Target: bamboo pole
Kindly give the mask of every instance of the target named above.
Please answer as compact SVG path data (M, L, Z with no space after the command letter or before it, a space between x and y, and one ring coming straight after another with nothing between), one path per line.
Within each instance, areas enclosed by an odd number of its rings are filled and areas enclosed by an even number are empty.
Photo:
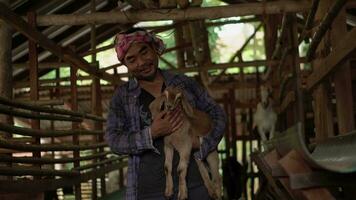
M286 13L284 13L282 20L281 30L280 37L278 37L276 44L276 46L272 54L272 59L276 59L279 55L282 47L282 42L285 37L287 29L288 19L288 17Z
M8 125L4 123L0 123L0 130L6 132L14 134L23 135L21 136L41 137L60 137L78 135L95 135L104 134L103 130L84 130L80 129L64 130L36 130L31 128L27 128L19 127L11 125Z
M15 150L26 151L68 151L81 150L85 150L94 149L102 147L106 147L107 145L105 142L93 144L83 144L79 145L65 144L43 144L39 145L19 144L11 143L3 139L0 139L0 147L2 148L6 148Z
M13 101L11 101L5 98L1 97L0 98L0 107L5 107L1 105L5 105L23 109L26 109L32 111L50 113L64 115L68 115L77 118L83 118L95 120L100 121L106 121L105 119L99 116L94 115L85 113L78 112L74 112L69 110L55 108L51 108L37 105L31 105L24 103Z
M91 164L86 165L79 167L73 168L73 170L80 171L86 170L88 169L92 169L103 165L112 163L113 162L121 160L121 157L113 157L115 158L111 158L103 160L99 162L95 162ZM122 162L123 165L125 165L128 163L126 162Z
M42 120L53 120L70 121L74 121L79 122L83 121L83 119L78 117L69 117L56 115L48 114L39 114L21 111L15 110L12 108L7 107L2 105L0 105L0 113L6 114L8 115L26 118Z
M333 5L331 9L327 12L322 21L318 29L314 35L306 56L308 62L312 60L316 50L324 36L327 31L331 26L334 20L337 16L340 11L344 6L347 1L348 0L337 0Z
M187 20L210 19L224 18L236 16L258 15L265 14L276 14L286 12L304 12L310 8L310 4L306 1L297 1L285 0L283 1L278 1L258 3L248 3L235 5L211 7L190 7L186 9L167 9L145 10L121 12L115 11L105 12L107 13L97 12L92 14L78 15L67 14L61 15L54 15L38 16L38 25L42 26L55 25L81 25L94 23L98 24L117 23L125 24L146 21L167 20L182 21ZM1 8L4 5L0 5Z
M102 152L104 153L92 154L92 155L75 158L60 158L56 159L52 158L47 158L41 157L43 158L27 157L13 157L4 155L0 155L0 162L18 163L33 164L51 164L70 163L76 161L81 161L92 160L92 159L105 156L109 154L112 154L112 152Z
M38 176L55 176L74 177L79 175L81 174L77 171L69 170L61 170L45 169L41 169L25 167L1 167L0 165L0 174L2 175L21 176L27 175Z
M312 3L312 5L306 20L303 30L298 39L299 44L301 42L302 42L307 34L308 31L312 28L314 21L315 16L319 3L320 0L313 0Z

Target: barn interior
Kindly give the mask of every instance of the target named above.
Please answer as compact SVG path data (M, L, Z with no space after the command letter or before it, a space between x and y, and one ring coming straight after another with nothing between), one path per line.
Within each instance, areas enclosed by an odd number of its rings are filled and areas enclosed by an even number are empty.
M223 199L267 200L272 199L331 199L350 200L355 198L356 192L356 136L355 129L356 61L356 0L117 0L36 0L0 0L0 199L123 199L126 183L128 156L113 154L104 139L109 104L116 88L125 83L130 75L124 65L117 60L114 48L114 38L116 34L131 27L142 27L159 36L168 46L159 59L159 68L175 73L184 74L197 81L225 111L227 118L227 126L218 148L221 175L223 179ZM277 116L274 138L262 140L253 118L261 99L261 86L269 88L271 105Z

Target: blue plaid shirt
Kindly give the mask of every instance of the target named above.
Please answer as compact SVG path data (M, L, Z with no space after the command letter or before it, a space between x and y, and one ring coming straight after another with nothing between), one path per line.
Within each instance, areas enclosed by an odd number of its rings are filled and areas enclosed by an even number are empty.
M143 128L140 127L140 114L138 98L141 92L141 89L136 79L130 79L127 83L119 87L115 92L111 101L107 121L107 125L105 138L112 151L120 155L129 155L127 178L127 184L125 200L137 200L137 182L140 158L140 154L145 151L154 151L159 153L153 145L153 143L149 127ZM226 117L223 110L208 94L208 93L193 80L184 75L161 71L165 82L166 86L175 86L183 89L188 100L192 106L209 114L213 121L213 129L208 135L204 137L199 151L194 154L195 158L204 160L208 153L216 149L218 144L223 136L226 122Z

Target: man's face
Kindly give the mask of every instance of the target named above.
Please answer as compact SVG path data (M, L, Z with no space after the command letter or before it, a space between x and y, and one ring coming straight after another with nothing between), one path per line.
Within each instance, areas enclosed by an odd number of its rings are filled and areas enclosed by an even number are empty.
M158 64L158 56L154 50L149 44L142 42L136 42L131 45L126 54L124 58L124 63L127 67L129 72L135 77L139 80L145 80L152 81L155 77L157 72Z

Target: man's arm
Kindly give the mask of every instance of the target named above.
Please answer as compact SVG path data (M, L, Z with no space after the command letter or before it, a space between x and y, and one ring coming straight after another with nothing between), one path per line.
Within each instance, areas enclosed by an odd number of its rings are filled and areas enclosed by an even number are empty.
M203 141L200 147L200 151L195 153L196 158L204 160L210 152L216 149L224 134L226 123L226 118L225 113L221 107L209 96L206 90L201 87L198 83L191 79L190 78L188 82L188 86L190 89L192 94L195 96L197 109L208 113L211 118L213 122L212 130L207 136L203 137Z
M131 123L130 120L126 120L123 105L118 96L115 94L110 103L109 111L107 119L107 126L105 135L105 139L113 152L119 154L139 154L147 150L153 150L158 152L153 145L153 143L150 131L151 131L149 127L139 131L135 132L130 132L127 125ZM127 123L126 126L124 126L124 123Z

